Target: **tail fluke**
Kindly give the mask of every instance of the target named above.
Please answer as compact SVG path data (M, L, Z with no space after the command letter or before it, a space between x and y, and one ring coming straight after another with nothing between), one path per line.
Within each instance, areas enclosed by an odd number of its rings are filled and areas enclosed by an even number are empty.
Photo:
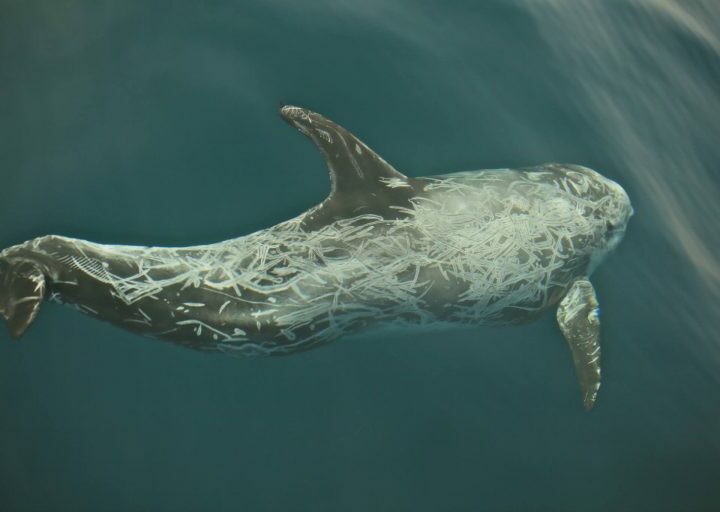
M0 258L0 314L4 317L12 338L19 339L35 318L39 310L40 305L45 295L46 286L45 277L41 270L35 263L25 260L17 260Z

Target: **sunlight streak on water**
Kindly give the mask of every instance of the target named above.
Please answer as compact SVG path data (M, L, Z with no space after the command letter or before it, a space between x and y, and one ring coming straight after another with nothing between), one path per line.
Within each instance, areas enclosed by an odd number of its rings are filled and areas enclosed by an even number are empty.
M613 156L614 163L628 181L638 206L635 222L665 238L669 248L678 252L688 266L694 268L699 279L693 282L672 283L663 279L672 269L656 272L652 278L674 288L665 291L664 304L656 296L657 313L671 315L696 330L700 326L703 339L710 341L715 362L720 362L720 335L715 327L720 310L720 261L716 253L720 243L720 194L716 174L720 153L715 139L720 132L720 95L715 84L720 73L720 43L710 27L718 25L720 13L707 2L638 1L622 5L584 0L548 0L530 4L542 32L559 57L565 73L585 93L580 102L592 107L586 112ZM642 267L643 260L633 264Z

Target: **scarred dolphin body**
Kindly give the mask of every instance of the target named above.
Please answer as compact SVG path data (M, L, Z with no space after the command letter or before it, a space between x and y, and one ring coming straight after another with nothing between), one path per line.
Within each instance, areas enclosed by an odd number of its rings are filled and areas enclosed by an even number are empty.
M83 312L129 330L198 349L245 355L281 355L314 348L346 335L375 325L484 324L510 324L530 322L549 309L556 309L558 324L571 349L586 409L593 408L600 382L599 306L589 276L602 258L620 242L633 211L628 196L618 184L583 166L550 164L532 168L471 171L412 179L397 171L346 129L307 109L285 105L280 116L312 140L322 153L330 170L332 192L323 202L294 218L264 230L215 244L181 248L105 245L59 236L43 236L0 252L0 309L13 338L19 338L33 321L43 299L70 305Z

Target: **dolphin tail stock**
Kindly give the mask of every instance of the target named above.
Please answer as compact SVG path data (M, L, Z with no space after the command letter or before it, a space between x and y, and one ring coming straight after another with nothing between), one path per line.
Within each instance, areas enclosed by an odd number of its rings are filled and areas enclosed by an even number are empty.
M46 279L41 267L33 261L0 256L0 313L4 318L12 339L19 339L36 317L41 303L45 296L46 290Z

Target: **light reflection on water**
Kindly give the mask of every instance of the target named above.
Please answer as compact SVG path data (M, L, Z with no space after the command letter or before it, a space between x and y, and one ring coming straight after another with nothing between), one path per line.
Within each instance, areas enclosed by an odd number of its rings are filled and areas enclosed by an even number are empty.
M558 56L568 78L578 84L583 93L573 100L597 128L599 140L630 187L642 210L633 222L665 238L668 250L679 252L684 263L698 274L680 282L673 274L673 268L661 268L654 254L646 254L632 262L639 277L638 286L653 279L664 292L655 296L653 308L659 315L667 315L686 325L694 335L682 340L716 365L720 364L720 257L720 189L718 185L720 150L717 139L720 134L720 41L714 29L720 22L720 12L713 1L672 2L668 1L638 1L624 4L586 0L551 0L530 3L542 32Z

